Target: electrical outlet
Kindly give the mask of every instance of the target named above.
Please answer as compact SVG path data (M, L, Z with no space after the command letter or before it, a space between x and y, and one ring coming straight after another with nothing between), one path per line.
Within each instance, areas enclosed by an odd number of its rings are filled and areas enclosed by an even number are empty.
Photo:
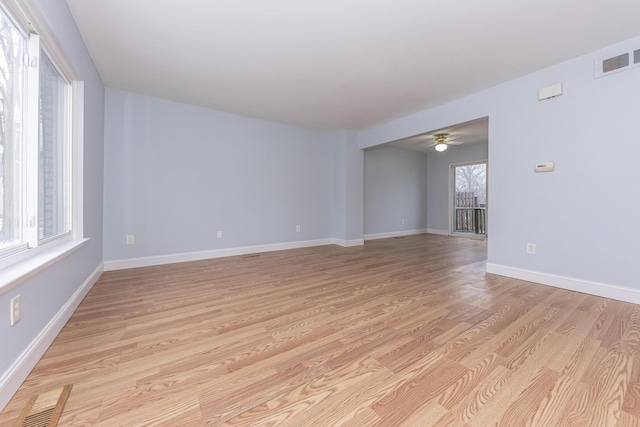
M526 253L529 254L536 254L536 244L532 243L527 243L526 248Z
M21 318L21 297L22 296L18 295L14 297L13 297L10 302L11 310L11 326L14 326Z
M401 220L401 224L404 225L405 224L405 220L403 217Z
M216 236L217 236L218 239L221 239L222 237L222 231L218 231Z
M126 243L127 245L131 245L135 243L135 240L134 235L127 235L126 238Z
M296 232L301 232L301 225L296 225Z

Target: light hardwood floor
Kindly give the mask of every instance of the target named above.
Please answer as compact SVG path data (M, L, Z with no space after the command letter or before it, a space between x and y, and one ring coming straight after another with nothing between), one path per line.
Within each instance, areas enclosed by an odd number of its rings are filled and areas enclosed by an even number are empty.
M71 382L74 386L59 425L64 426L334 426L554 426L558 425L615 426L640 425L640 306L492 275L485 274L486 242L432 235L368 241L363 247L345 248L329 246L104 273L0 417L0 426L11 426L30 395Z

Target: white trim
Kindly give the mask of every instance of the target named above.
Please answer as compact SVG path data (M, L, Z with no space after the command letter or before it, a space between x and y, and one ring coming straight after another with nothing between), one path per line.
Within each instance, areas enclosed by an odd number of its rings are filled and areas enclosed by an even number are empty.
M364 234L364 241L371 240L381 239L405 236L413 235L424 234L428 233L428 229L415 229L411 230L405 230L393 232L380 233L370 234Z
M1 412L38 362L65 325L84 298L99 278L103 271L103 266L101 263L84 282L67 302L49 322L45 327L23 352L4 374L0 379L0 410Z
M427 228L426 231L429 234L443 235L448 236L449 234L448 230L436 229Z
M28 50L30 57L36 58L34 66L29 66L26 71L26 96L23 104L26 111L23 124L24 132L23 138L20 142L22 149L22 158L20 167L22 170L24 186L20 190L20 199L23 203L22 210L23 221L21 226L24 240L30 248L38 247L38 231L39 175L39 165L40 99L40 76L39 72L40 58L40 40L38 34L30 34L28 40Z
M454 232L449 235L453 237L458 237L470 239L481 240L487 240L488 236L485 234L476 234L472 232Z
M344 246L354 246L353 241L342 241L335 239L319 239L313 240L251 246L212 250L164 255L126 259L107 261L103 262L105 271L109 271L125 269L177 263L195 261L256 253L276 251L334 244Z
M84 235L83 223L84 223L84 160L84 81L76 80L72 82L72 150L71 173L72 185L71 204L72 212L71 214L73 239L82 239Z
M76 251L86 244L89 239L81 239L83 240L62 241L49 245L26 250L25 253L29 252L30 256L23 259L0 270L0 295L4 294L48 267Z
M333 240L333 244L344 247L349 247L360 246L364 245L364 239L354 239L350 240L336 239L331 239Z
M523 269L491 263L487 263L486 272L499 275L542 284L583 293L614 299L636 304L640 304L640 289L636 289L623 286L591 281L541 272Z

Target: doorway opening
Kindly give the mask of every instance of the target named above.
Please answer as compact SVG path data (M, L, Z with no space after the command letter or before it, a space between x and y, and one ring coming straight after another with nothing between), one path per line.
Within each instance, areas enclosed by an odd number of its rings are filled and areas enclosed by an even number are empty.
M451 183L450 195L452 211L450 229L451 234L469 237L487 238L487 161L476 162L451 165Z

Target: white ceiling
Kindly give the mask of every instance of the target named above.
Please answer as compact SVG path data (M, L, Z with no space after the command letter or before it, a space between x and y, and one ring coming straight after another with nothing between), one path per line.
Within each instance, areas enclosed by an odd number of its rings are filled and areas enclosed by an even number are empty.
M106 86L147 95L308 128L327 130L362 128L423 110L640 34L640 5L637 0L320 0L67 0L81 33Z

